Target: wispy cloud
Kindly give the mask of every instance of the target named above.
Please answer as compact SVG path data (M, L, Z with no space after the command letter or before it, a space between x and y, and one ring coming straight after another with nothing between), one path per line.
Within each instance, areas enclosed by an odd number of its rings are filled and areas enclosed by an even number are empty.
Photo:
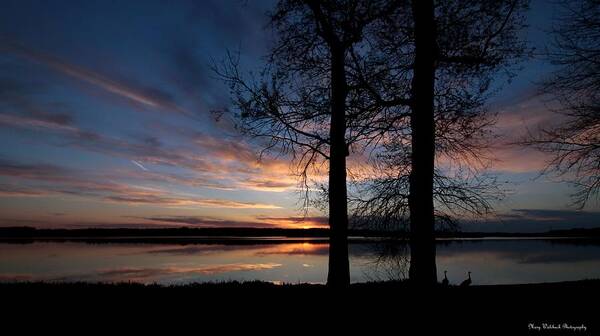
M12 126L30 128L44 129L56 131L71 132L78 132L79 130L65 122L60 122L55 120L47 119L46 120L39 118L31 118L13 115L4 114L0 114L0 123L8 126Z
M495 159L497 159L491 169L497 171L513 173L538 172L544 168L549 158L548 154L540 152L534 149L524 147L518 144L531 134L535 134L539 129L562 121L562 117L553 111L553 107L548 103L546 98L533 89L514 100L497 107L498 117L495 130L501 137L500 141L495 146L493 150Z
M185 207L190 206L194 207L217 208L248 209L278 209L282 207L270 204L248 202L244 202L222 199L198 198L191 197L187 198L173 196L167 193L160 195L156 195L154 192L148 193L132 190L131 194L125 195L108 196L103 199L120 203L122 202L130 204L146 204L179 207Z
M148 171L149 170L140 163L135 160L131 160L131 162L144 171Z
M43 190L37 190L33 188L30 188L17 185L5 184L0 184L0 197L37 197L42 196L49 195L49 193Z
M144 137L136 139L117 138L82 129L74 123L73 119L64 114L24 115L14 115L0 114L0 126L27 130L48 131L62 136L54 145L71 147L114 157L126 158L145 173L128 174L130 178L139 179L146 178L167 183L226 190L239 189L276 192L293 190L298 184L295 176L290 175L289 162L266 158L259 160L251 146L238 139L219 138L205 134L194 132L187 134L187 140L192 146L166 146L157 137ZM172 174L150 172L149 165L159 165L189 170L189 174L184 173ZM43 139L44 143L53 143L52 140Z
M265 222L254 221L234 220L203 216L159 216L141 217L133 216L134 219L150 221L157 223L163 223L194 226L199 227L273 227L273 224Z
M44 53L7 40L0 40L0 51L9 52L34 62L42 64L60 73L77 79L93 85L111 93L147 107L180 113L190 115L190 112L176 104L173 100L163 97L162 99L157 95L151 95L146 93L142 90L127 85L88 69L68 62L50 54Z
M264 177L252 178L245 180L239 181L236 185L238 188L243 189L272 192L282 192L289 191L295 188L298 184L297 180L292 176L287 175L283 175L278 178L272 178Z
M257 220L262 221L273 223L278 226L291 227L328 227L328 217L318 216L289 216L285 217L257 216Z
M276 209L281 207L275 205L252 202L242 202L233 200L205 198L189 195L181 195L158 188L138 186L106 180L101 177L75 170L47 164L22 164L0 160L0 175L23 180L29 184L22 183L15 187L15 185L4 184L0 185L0 195L13 196L20 194L27 196L40 196L54 194L59 194L94 198L106 201L131 204L152 205L167 207L181 207L185 206L213 208L260 209ZM33 182L39 182L29 186Z
M328 225L328 217L302 217L298 216L280 217L255 216L253 220L234 220L210 217L202 216L160 216L138 217L131 217L135 219L151 221L159 223L175 223L183 225L189 225L199 227L262 227L271 228L275 227L292 228L325 227Z
M281 192L294 190L297 186L297 178L290 174L289 162L283 157L277 159L266 156L259 159L256 148L239 136L221 134L217 136L199 130L192 126L173 125L168 122L151 125L151 135L139 134L116 137L97 130L82 127L74 111L66 105L49 103L32 94L31 84L0 78L0 87L5 86L8 91L3 91L0 103L0 127L24 132L28 140L57 146L66 150L73 148L111 157L127 159L142 170L142 175L139 171L129 177L139 180L144 177L168 183L225 190L251 190L271 192ZM177 169L176 173L165 174L159 169L152 169L155 165ZM156 171L153 175L149 170Z

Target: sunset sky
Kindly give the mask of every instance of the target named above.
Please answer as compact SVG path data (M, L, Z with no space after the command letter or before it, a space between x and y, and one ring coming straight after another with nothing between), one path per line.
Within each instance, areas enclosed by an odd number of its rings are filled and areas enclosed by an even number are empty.
M291 175L287 158L268 156L258 162L260 144L238 134L227 114L218 119L213 111L225 110L230 105L229 90L211 71L211 64L224 58L227 50L239 50L245 71L259 70L270 42L264 13L273 5L272 1L207 0L203 1L55 1L3 0L0 5L0 193L0 226L72 227L179 226L211 227L216 226L301 227L325 226L327 221L318 210L312 208L304 222L298 204L297 180ZM538 174L546 158L537 152L506 145L524 135L526 131L558 120L546 100L536 94L536 84L553 69L539 58L521 63L522 68L510 83L505 83L487 107L499 113L496 131L502 136L493 152L498 160L490 170L504 181L509 192L504 200L496 204L497 214L478 223L464 225L466 229L483 230L534 231L572 227L591 227L600 223L600 204L591 202L583 211L576 211L570 204L569 194L574 191L566 184ZM540 52L551 40L547 32L557 11L549 1L532 1L526 40Z

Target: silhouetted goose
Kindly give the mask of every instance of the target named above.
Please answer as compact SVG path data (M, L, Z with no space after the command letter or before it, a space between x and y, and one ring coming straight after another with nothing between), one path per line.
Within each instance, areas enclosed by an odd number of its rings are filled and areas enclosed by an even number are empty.
M445 269L444 274L444 279L442 280L442 284L443 286L447 286L449 285L449 281L447 277L447 272Z
M472 282L471 277L471 273L469 270L468 275L468 279L464 280L460 285L461 287L465 287L469 286Z

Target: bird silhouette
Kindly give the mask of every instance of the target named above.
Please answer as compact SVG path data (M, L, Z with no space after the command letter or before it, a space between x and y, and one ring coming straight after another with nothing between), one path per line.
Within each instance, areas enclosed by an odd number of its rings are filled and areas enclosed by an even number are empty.
M444 274L444 279L442 280L442 284L443 286L447 286L449 285L449 281L447 277L447 272L445 269Z
M472 282L471 277L471 271L469 271L468 274L468 278L463 281L460 285L462 287L466 287L470 285L471 285Z

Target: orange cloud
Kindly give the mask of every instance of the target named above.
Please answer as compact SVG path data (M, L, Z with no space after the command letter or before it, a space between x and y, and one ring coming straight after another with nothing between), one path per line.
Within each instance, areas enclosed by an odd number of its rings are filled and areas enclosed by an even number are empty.
M257 216L256 218L257 220L266 222L278 227L291 228L309 228L328 227L328 218L326 217L293 216L281 217Z
M160 216L156 215L143 217L137 216L131 216L131 218L163 224L200 227L248 227L271 228L322 228L328 226L328 218L316 216L278 216L280 217L259 215L245 220L218 218L203 216Z
M153 138L143 142L136 142L104 136L98 133L84 130L73 124L71 119L64 120L59 119L62 115L47 114L22 116L14 115L0 115L0 125L25 129L45 130L60 133L71 141L61 142L61 144L116 157L122 157L136 163L136 167L142 166L146 170L133 172L120 171L121 177L139 180L145 179L160 182L224 190L251 190L273 192L293 191L297 186L299 180L291 172L289 159L283 158L276 159L267 157L259 159L253 146L239 139L218 138L210 135L194 133L188 135L192 146L166 147L157 139ZM158 165L183 168L194 173L165 174L151 171L151 165Z
M87 176L81 172L50 165L26 165L0 161L0 176L8 176L25 180L42 182L31 187L24 184L17 186L4 184L0 186L0 196L13 196L17 195L38 196L57 194L94 198L112 202L132 204L149 204L166 207L179 207L186 206L216 208L256 209L276 209L281 207L277 205L221 199L203 198L192 195L180 195L158 188L137 186L105 180L93 175Z

